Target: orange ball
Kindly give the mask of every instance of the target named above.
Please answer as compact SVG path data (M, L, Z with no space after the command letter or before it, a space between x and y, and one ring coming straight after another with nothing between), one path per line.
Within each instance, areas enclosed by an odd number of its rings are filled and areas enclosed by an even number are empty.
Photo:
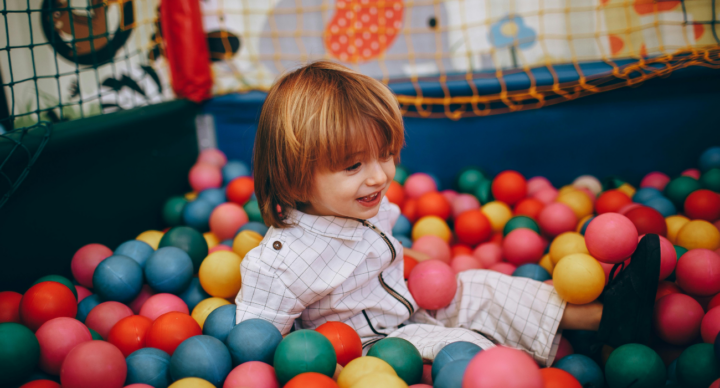
M544 388L582 388L582 386L576 378L571 374L561 369L555 368L544 368L539 370L540 371L544 384Z
M419 218L431 215L437 216L444 220L447 220L451 214L452 208L450 203L445 196L438 192L429 192L420 196L417 201L417 215Z
M526 198L518 202L514 210L514 216L523 215L531 218L536 221L538 216L546 204L535 198Z
M413 198L407 198L404 203L402 207L402 213L412 224L419 218L418 213L417 199Z
M108 335L107 341L117 347L122 353L124 357L128 357L133 352L145 347L146 343L146 334L152 324L152 320L144 316L138 315L133 315L124 318L119 321L113 326Z
M185 340L190 337L203 334L200 326L194 318L187 314L176 312L169 312L157 318L152 324L146 335L146 346L162 350L170 355L172 355L177 347Z
M712 222L720 218L720 194L705 189L701 189L693 192L685 198L684 207L685 214L691 219L699 219Z
M386 191L386 196L390 202L396 204L402 208L405 201L405 195L403 187L399 183L395 181L391 181L390 185L387 192Z
M66 286L60 283L52 281L45 281L34 285L27 290L23 296L20 303L19 311L22 323L34 332L44 323L54 318L63 317L75 318L77 311L77 299L71 290Z
M242 176L237 178L233 180L227 185L226 190L226 197L229 202L232 202L242 206L249 200L252 195L254 191L254 182L252 178L246 176Z
M503 202L509 205L514 205L527 196L527 181L521 174L515 171L510 170L499 173L492 182L491 190L495 199Z
M362 355L362 343L359 336L352 327L342 322L330 321L319 326L315 330L327 338L333 344L337 358L337 363L344 367L348 363Z
M451 257L454 257L462 255L472 255L473 250L470 246L463 244L456 244L451 247Z
M417 261L409 255L410 254L405 253L403 258L404 262L404 278L406 281L409 277L410 273L414 267L418 264L418 261Z
M459 215L455 220L455 232L459 242L467 245L474 246L488 239L492 232L492 225L486 216L482 213L481 209L475 209L466 211Z
M307 372L298 375L291 379L283 388L306 388L310 387L315 388L338 388L338 386L333 379L322 374L314 372Z
M633 202L631 198L623 192L616 189L612 189L604 192L598 198L595 203L596 214L601 214L609 212L617 212L625 206Z

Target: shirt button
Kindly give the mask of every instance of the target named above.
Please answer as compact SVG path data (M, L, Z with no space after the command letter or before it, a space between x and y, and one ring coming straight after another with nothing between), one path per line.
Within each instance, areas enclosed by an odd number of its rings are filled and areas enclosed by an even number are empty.
M275 241L273 244L273 248L276 250L281 250L282 246L282 243L278 241Z

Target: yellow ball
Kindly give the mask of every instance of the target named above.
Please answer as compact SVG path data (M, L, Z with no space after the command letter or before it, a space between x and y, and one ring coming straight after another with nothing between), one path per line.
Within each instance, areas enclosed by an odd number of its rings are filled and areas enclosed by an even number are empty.
M263 239L263 236L256 232L251 230L244 230L235 237L233 241L233 245L232 249L240 258L244 258L247 253L259 245Z
M204 259L199 269L199 279L202 286L205 291L212 296L222 298L227 298L234 297L240 289L241 283L240 265L242 260L238 255L233 252L225 251L218 251L211 254Z
M667 232L667 238L671 243L676 244L677 235L679 231L684 225L690 221L688 218L681 215L674 215L666 218Z
M378 374L371 374L365 376L352 386L352 388L380 388L378 387L387 388L408 388L408 385L399 377L396 375L382 373Z
M208 249L211 249L218 245L220 242L216 235L215 234L211 232L207 232L203 234L204 239L205 239L208 246Z
M189 201L193 201L197 198L198 194L197 192L189 192L184 195L185 199Z
M355 359L348 363L339 374L337 381L339 388L351 388L364 377L368 375L382 374L397 375L394 369L386 362L382 359L370 356L364 356Z
M568 185L561 187L558 191L558 195L574 191L577 191L577 188L572 185Z
M693 220L686 223L678 232L676 238L677 244L689 250L700 248L710 249L714 251L720 247L720 231L712 224L707 221L701 220Z
M208 315L213 311L219 307L225 305L232 304L230 302L224 299L216 297L211 297L204 300L198 303L192 311L191 315L196 321L202 329L205 321Z
M565 204L572 209L578 219L581 219L593 213L593 202L586 193L573 188L573 189L560 194L555 201Z
M605 277L603 269L597 260L587 254L581 253L575 253L563 257L555 266L553 273L553 284L560 297L570 303L577 304L585 304L594 301L602 292L605 285Z
M553 274L554 264L551 259L549 253L543 256L539 262L539 265L543 268L548 271L549 274Z
M198 378L194 377L190 377L188 378L184 378L173 383L167 388L216 388L213 384L203 379Z
M565 232L556 237L551 243L549 253L551 261L556 265L564 257L571 254L580 253L588 254L589 253L586 246L584 237L580 234L575 232Z
M513 216L512 211L508 205L499 201L494 201L486 204L481 208L482 213L486 216L491 224L492 229L494 233L502 232L505 225Z
M449 243L452 237L452 234L449 227L445 221L439 217L435 216L425 216L418 220L413 227L412 232L412 239L416 240L426 235L433 235L438 237Z
M142 241L150 245L153 249L158 250L159 243L165 233L159 231L153 230L149 230L142 233L136 237L136 240Z
M631 198L633 197L636 191L634 187L627 183L625 183L616 189L624 193L630 197Z
M584 224L590 219L593 217L593 214L589 214L581 219L580 220L576 228L576 232L580 233Z

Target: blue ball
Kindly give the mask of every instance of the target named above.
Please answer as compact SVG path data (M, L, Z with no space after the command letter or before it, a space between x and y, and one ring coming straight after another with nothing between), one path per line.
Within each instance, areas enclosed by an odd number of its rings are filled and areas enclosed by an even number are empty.
M273 366L275 350L283 338L280 332L273 324L261 319L250 319L238 323L229 333L225 341L233 360L233 367L248 361L260 361Z
M442 368L454 361L470 359L482 350L479 346L473 343L465 341L461 341L457 342L451 343L442 348L435 358L432 365L432 377L434 382Z
M232 363L230 354L226 346L219 340L214 337L203 335L189 337L177 347L170 360L170 375L174 381L184 378L191 377L196 377L206 380L217 387L220 387L232 368Z
M88 296L81 301L78 305L78 311L77 309L76 319L81 322L84 323L89 313L92 309L104 301L101 298L98 294L93 294Z
M143 241L135 240L130 240L123 243L115 249L114 255L121 255L129 257L134 260L142 267L143 269L148 258L154 253L154 249L150 245Z
M183 209L183 219L186 225L191 227L201 232L207 232L209 229L209 219L214 207L209 202L199 199L194 200L196 201L188 202Z
M573 354L562 358L553 365L553 367L564 370L574 376L584 388L603 388L605 384L603 373L600 367L593 360L586 356L579 354Z
M411 239L408 237L404 235L396 235L398 236L394 236L401 244L403 247L407 248L411 248L413 243Z
M164 247L159 249L146 261L145 272L145 276L148 284L157 292L178 294L186 290L190 284L193 273L193 264L189 255L181 249L176 247Z
M242 226L238 231L238 235L241 231L248 230L254 231L263 236L266 234L269 228L263 224L259 222L254 221L250 221ZM228 240L231 241L233 240Z
M511 275L515 277L520 277L529 278L538 281L542 282L548 280L552 278L550 274L544 268L537 264L525 264L518 267Z
M229 240L225 240L220 243L221 244L232 248L233 244L233 239L227 239Z
M699 159L699 166L701 171L704 172L709 170L713 168L720 168L720 147L711 147L704 151L701 155Z
M580 234L584 236L587 228L590 223L595 217L596 216L593 216L584 223L581 228L580 233ZM550 244L548 244L546 250L550 251L549 250L549 248Z
M404 215L400 214L395 224L392 229L393 236L403 235L404 236L410 236L412 229L412 225L408 219Z
M658 211L664 217L668 217L677 214L676 206L668 198L661 196L649 200L644 203L645 206L652 208Z
M456 360L449 363L444 366L437 375L437 378L433 378L433 388L462 388L462 382L464 374L471 359L464 359L460 360Z
M225 202L226 202L226 197L224 188L211 188L202 191L198 194L197 199L205 201L209 203L213 208Z
M203 300L211 297L202 287L200 283L199 278L193 277L191 280L190 284L182 293L178 295L186 304L188 307L189 311L192 311L197 304Z
M207 316L202 329L202 333L216 338L221 341L224 342L232 329L235 325L236 313L236 304L231 304L229 305L225 305L215 309Z
M222 169L222 174L224 183L227 184L234 179L243 176L250 176L250 170L246 164L241 161L233 160L227 162L225 166Z
M662 196L662 193L654 187L645 187L637 190L633 196L631 201L642 204L649 200L657 197Z
M157 388L167 388L172 382L169 369L171 357L163 351L155 348L142 348L132 353L126 358L127 368L127 375L125 385L136 384L147 384Z
M113 255L103 260L95 269L92 279L94 292L106 301L115 301L123 303L131 302L140 292L143 284L143 269L136 261L129 257L120 255Z

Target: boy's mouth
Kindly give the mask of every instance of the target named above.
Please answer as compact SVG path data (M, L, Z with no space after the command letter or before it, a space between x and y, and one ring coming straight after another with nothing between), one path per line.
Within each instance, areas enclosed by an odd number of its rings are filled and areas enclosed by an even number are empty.
M382 191L383 190L381 190L374 193L364 197L357 198L357 201L364 205L373 205L380 199L380 195Z

